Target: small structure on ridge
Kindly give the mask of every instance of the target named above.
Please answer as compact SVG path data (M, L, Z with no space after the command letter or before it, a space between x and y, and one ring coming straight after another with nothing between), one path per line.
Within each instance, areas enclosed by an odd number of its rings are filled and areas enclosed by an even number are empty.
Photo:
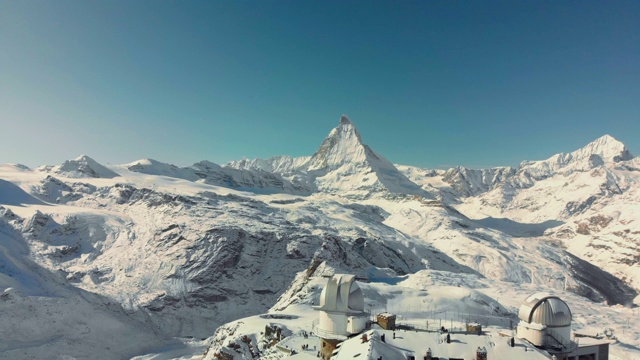
M396 315L389 313L384 312L386 313L381 313L377 315L377 322L380 327L385 330L395 330Z

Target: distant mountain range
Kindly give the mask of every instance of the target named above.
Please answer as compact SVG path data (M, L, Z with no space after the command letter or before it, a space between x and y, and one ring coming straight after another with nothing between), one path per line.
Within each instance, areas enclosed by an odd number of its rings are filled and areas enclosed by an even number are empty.
M427 271L481 279L486 283L537 286L569 292L593 301L628 305L634 303L640 287L640 185L640 161L621 143L608 134L573 152L558 154L541 161L524 161L517 167L435 170L393 164L364 144L354 124L344 115L311 157L286 157L234 161L222 166L205 160L184 168L149 159L113 166L102 165L87 156L32 170L20 165L0 165L0 269L0 289L12 287L12 309L0 317L3 322L31 304L33 296L70 299L89 292L82 305L92 309L112 300L109 316L114 319L126 318L129 326L166 340L175 336L211 337L216 327L245 316L284 309L303 300L305 286L312 277L341 271L372 279L398 279ZM79 325L74 322L67 331L42 330L33 336L43 341L56 335L70 340ZM68 342L55 345L71 356L86 356L91 350ZM144 352L143 347L132 346L116 353L102 345L91 345L120 358ZM18 349L36 358L52 348L23 346ZM0 347L10 357L19 350ZM42 279L46 272L46 287L33 279ZM42 313L43 324L53 316Z

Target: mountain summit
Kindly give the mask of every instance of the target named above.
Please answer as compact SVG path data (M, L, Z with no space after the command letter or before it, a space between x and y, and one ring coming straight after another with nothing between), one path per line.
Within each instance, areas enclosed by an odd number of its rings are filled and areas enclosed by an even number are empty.
M364 144L356 127L346 115L342 115L339 125L330 132L317 151L308 162L306 170L315 177L315 182L319 190L354 197L368 197L376 193L386 193L420 195L430 197L424 190L404 176L391 162L376 153L368 146Z
M355 126L346 115L342 115L339 126L332 130L322 143L318 151L313 155L308 164L307 170L312 171L320 170L331 171L335 170L347 163L356 163L365 162L371 157L378 157L370 148L362 143L360 135Z
M519 175L526 173L528 177L538 180L546 178L550 176L561 169L587 169L607 163L616 163L633 159L633 156L624 144L609 135L604 135L579 149L569 153L559 153L545 160L539 161L525 161L520 164L518 171Z
M604 161L609 162L617 162L630 160L634 157L627 148L626 145L611 136L607 134L588 144L584 147L569 154L576 158L587 158L593 155L597 155L603 158Z
M102 165L90 157L85 155L82 155L75 159L66 161L62 164L57 166L44 166L39 168L40 171L53 172L59 175L71 178L112 178L119 177L120 175Z

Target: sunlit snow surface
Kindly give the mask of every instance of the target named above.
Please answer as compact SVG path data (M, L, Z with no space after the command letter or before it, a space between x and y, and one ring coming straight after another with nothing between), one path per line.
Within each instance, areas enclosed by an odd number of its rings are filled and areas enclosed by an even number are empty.
M577 152L555 156L545 162L525 162L518 169L502 168L475 171L461 168L437 171L392 165L364 145L350 122L342 121L340 130L312 157L240 161L224 167L203 161L185 169L151 160L140 160L127 165L103 166L85 156L60 165L32 170L20 165L0 164L0 323L0 358L86 358L195 359L210 358L218 351L233 351L237 357L252 358L251 351L269 360L285 357L287 346L295 348L312 341L296 336L303 331L310 332L317 315L312 309L326 280L321 276L343 271L371 281L362 284L369 312L392 311L403 321L426 326L428 321L478 320L498 329L508 329L520 303L531 294L542 291L555 293L568 303L574 315L574 329L597 334L611 328L619 341L611 346L612 359L639 358L640 328L633 320L639 315L633 305L638 283L639 166L614 139L605 137ZM266 325L278 325L289 337L278 346L264 337Z
M453 274L436 271L425 270L416 274L397 279L386 279L394 285L383 282L359 283L360 287L365 291L366 307L372 314L387 311L397 314L399 323L409 324L422 329L437 329L441 326L458 330L467 321L481 323L489 334L476 341L481 345L499 341L499 332L513 334L508 327L517 325L517 316L507 314L515 311L530 294L546 289L542 287L525 286L514 288L513 284L482 280L473 275ZM312 331L311 325L318 316L309 305L318 303L321 289L327 278L311 278L302 289L294 303L285 308L270 312L273 318L264 315L244 318L223 326L211 340L212 346L206 359L214 359L213 354L222 351L247 359L251 358L250 350L240 338L248 335L257 347L265 342L263 334L266 325L276 325L286 330L287 338L280 345L265 349L261 353L264 359L288 358L288 348L301 352L300 344L310 344L311 348L307 353L316 356L313 346L319 347L319 338L305 338L299 335L304 331L308 333ZM633 310L621 307L610 307L590 302L568 293L555 292L567 301L574 315L573 329L588 333L602 333L607 328L612 328L620 341L611 345L611 359L634 359L640 356L640 350L630 344L638 345L638 328L632 324L627 328L625 317L636 314ZM426 350L425 336L437 342L438 334L421 333L408 336L398 330L398 336L403 336L405 340L397 343L399 347L407 350L420 351ZM526 346L532 354L528 357L522 354L518 358L543 359L530 344L519 342L519 348L523 353ZM471 354L477 347L466 344L467 348ZM496 355L500 353L500 347L490 350ZM239 344L240 348L236 350L228 345ZM504 351L504 355L515 356L510 352ZM392 343L391 336L387 334L388 342ZM451 282L460 285L451 287ZM494 358L510 358L494 356Z

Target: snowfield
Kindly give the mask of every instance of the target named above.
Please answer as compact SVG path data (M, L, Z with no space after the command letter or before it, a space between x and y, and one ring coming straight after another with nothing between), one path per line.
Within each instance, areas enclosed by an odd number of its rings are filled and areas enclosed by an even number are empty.
M430 170L393 164L364 144L354 124L344 115L313 156L298 158L283 157L236 161L222 166L205 161L183 168L149 159L107 167L86 156L33 170L19 164L0 164L0 322L0 358L211 359L224 351L238 358L287 358L289 349L319 342L299 334L310 333L317 314L311 309L327 279L322 276L349 272L369 281L361 282L368 312L392 311L404 322L428 326L438 323L461 324L466 320L480 321L497 332L517 325L517 309L528 295L541 291L556 293L568 303L574 315L573 329L586 332L615 334L616 341L611 346L611 359L640 359L640 327L633 321L638 311L640 282L639 163L622 143L606 135L578 150L541 161L524 161L516 168Z

